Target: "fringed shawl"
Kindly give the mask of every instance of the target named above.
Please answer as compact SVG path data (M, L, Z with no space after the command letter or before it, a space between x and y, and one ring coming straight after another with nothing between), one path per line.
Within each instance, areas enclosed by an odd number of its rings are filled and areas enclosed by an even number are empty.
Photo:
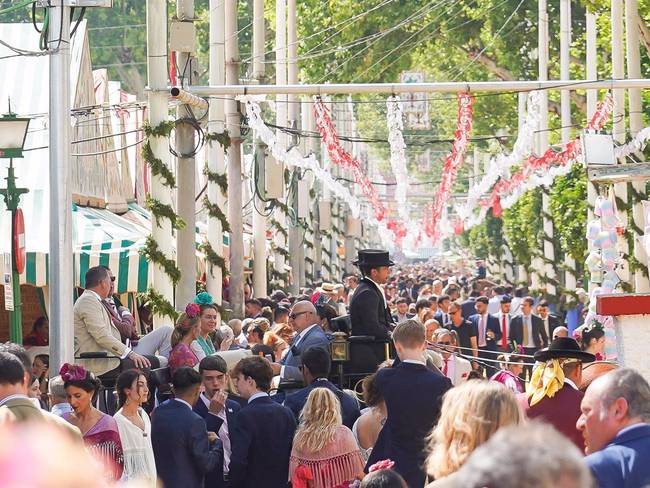
M296 470L300 465L308 468L313 478L306 486L310 488L332 488L352 481L363 471L364 463L362 455L351 431L346 426L338 426L332 442L317 452L305 452L294 447L291 453L289 471L292 484L299 487L300 483L296 478Z

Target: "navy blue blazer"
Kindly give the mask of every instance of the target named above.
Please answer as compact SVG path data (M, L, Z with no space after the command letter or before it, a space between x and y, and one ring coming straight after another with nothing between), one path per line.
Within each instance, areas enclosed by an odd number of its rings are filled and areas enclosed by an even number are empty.
M477 313L475 306L476 301L475 298L470 298L462 302L461 307L461 314L463 318L467 320L473 315Z
M650 424L638 424L622 430L604 449L591 454L585 457L585 461L591 470L600 488L636 488L650 485L650 431Z
M284 406L288 407L293 413L298 422L300 413L306 402L310 392L316 388L326 388L333 392L338 397L341 407L342 420L344 425L351 429L355 421L360 415L359 405L356 400L349 395L338 388L328 380L323 379L315 381L307 387L303 388L288 396L284 402Z
M497 347L502 335L499 324L498 318L489 314L487 316L487 322L486 333L487 335L487 330L491 330L495 335L495 339L490 339L486 336L486 345L485 349L496 351ZM481 318L481 314L475 314L469 317L469 320L472 324L477 340L477 345L479 340L479 326ZM490 354L489 359L495 359L497 358Z
M395 462L394 469L406 480L408 487L420 487L424 486L426 476L424 466L426 457L425 438L430 432L439 417L442 396L452 386L450 380L440 374L428 370L424 365L402 362L396 367L380 369L376 374L376 383L385 401L387 409L387 420L378 437L365 469L380 460L389 459Z
M237 415L237 421L230 433L232 444L232 451L229 469L229 480L232 488L256 488L260 487L277 488L285 488L288 483L289 462L296 425L293 413L287 408L275 402L269 396L256 398L241 409Z
M279 362L284 366L284 372L282 376L283 380L303 382L302 373L299 368L302 363L300 355L310 347L320 347L329 352L330 341L320 325L316 325L301 335L298 345L292 345L284 358Z
M189 408L185 404L175 400L168 400L154 410L152 418L152 442L158 476L166 487L183 486L189 488L203 488L205 474L223 463L223 454L221 441L217 440L211 447L208 441L206 423L204 419Z
M194 407L194 412L200 415L206 422L207 430L213 432L218 433L224 421L219 417L210 413L203 400L199 398ZM205 486L209 488L221 487L225 486L223 475L223 462L205 475ZM235 401L227 399L225 405L226 416L230 438L232 437L231 433L236 421L236 415L242 407ZM231 452L232 450L232 438L231 441Z

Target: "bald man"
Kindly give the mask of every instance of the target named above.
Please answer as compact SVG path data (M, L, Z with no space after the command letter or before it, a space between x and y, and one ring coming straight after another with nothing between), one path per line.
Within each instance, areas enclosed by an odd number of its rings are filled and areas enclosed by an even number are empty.
M300 301L295 303L290 312L289 317L289 325L293 328L296 333L288 353L280 362L272 364L274 374L280 375L282 381L292 381L303 382L302 373L299 368L301 364L301 353L312 347L320 347L324 349L329 353L329 347L330 341L320 326L318 316L314 305L309 301Z

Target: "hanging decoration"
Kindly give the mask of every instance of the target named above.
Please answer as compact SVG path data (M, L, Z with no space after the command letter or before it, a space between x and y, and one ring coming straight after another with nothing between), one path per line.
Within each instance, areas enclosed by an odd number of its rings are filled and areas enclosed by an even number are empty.
M510 169L530 155L534 149L536 129L539 125L540 109L540 95L538 91L533 91L528 94L526 116L510 154L501 153L489 159L485 167L484 174L478 182L470 187L468 193L466 201L457 207L456 211L462 221L470 220L482 196L488 193L499 178L508 178Z
M473 120L473 108L474 98L471 94L463 92L458 94L458 113L457 128L455 132L455 139L453 143L451 152L444 161L442 173L442 178L439 186L435 193L435 198L429 212L425 212L425 219L424 226L426 234L432 239L434 243L439 240L441 233L439 225L444 208L447 204L451 196L452 189L459 169L463 162L464 156L469 143Z
M265 124L262 118L260 105L257 97L243 96L238 99L246 103L246 111L248 119L248 124L266 145L276 159L288 165L305 169L311 170L319 181L336 196L347 204L354 218L359 217L361 207L359 202L344 185L335 180L329 172L323 169L313 154L304 157L299 151L297 147L293 147L289 150L280 143L274 131Z
M396 182L395 197L400 218L405 222L409 220L409 216L407 200L408 184L408 175L406 157L406 145L403 136L403 115L399 96L390 96L387 100L387 115L388 137L390 148L390 162L394 178Z
M523 164L521 168L509 178L502 178L495 184L489 197L481 201L482 210L477 219L470 219L471 224L481 223L489 208L496 210L508 208L514 204L525 192L543 185L546 186L551 185L555 177L569 173L572 164L581 156L582 151L579 137L561 146L559 151L551 147L540 157L530 156ZM601 104L585 129L590 130L600 130L609 118L613 107L613 99L609 94ZM466 223L466 228L470 227Z
M615 157L619 160L623 159L627 157L636 152L642 152L645 148L647 144L648 139L650 139L650 127L646 127L637 133L635 137L630 141L623 145L616 147L614 151Z
M351 171L356 182L361 188L362 192L369 202L373 210L374 218L379 222L386 220L386 228L392 232L395 239L395 243L399 246L407 232L404 223L387 218L387 210L384 205L380 202L377 191L369 178L365 175L360 163L355 159L346 151L342 147L327 108L321 99L317 96L314 106L314 112L318 129L331 161Z

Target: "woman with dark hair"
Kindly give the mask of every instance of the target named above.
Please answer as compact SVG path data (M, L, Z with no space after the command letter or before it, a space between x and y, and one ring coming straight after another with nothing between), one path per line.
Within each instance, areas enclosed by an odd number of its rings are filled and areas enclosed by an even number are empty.
M117 379L116 388L120 408L114 416L122 443L124 458L124 469L121 480L126 481L136 480L143 486L156 487L157 475L151 437L151 425L149 417L141 405L147 401L149 394L146 376L139 370L131 369L121 373Z
M600 322L594 320L589 324L584 326L580 329L579 336L580 334L579 340L583 351L588 352L595 355L598 362L604 360L604 354L606 342L604 328Z
M201 329L200 308L196 303L191 303L187 305L186 310L178 319L171 338L172 351L170 352L168 365L171 375L179 368L183 366L194 367L201 361L192 345L200 334Z
M61 367L60 375L64 382L64 388L69 402L72 408L72 412L63 414L63 418L78 428L81 432L86 446L94 457L101 461L104 467L104 477L114 482L120 479L123 471L124 461L121 441L116 421L110 416L93 407L92 403L101 386L101 382L92 374L79 365L66 364Z
M23 345L27 347L40 346L49 346L49 323L47 317L41 316L34 321L31 332L23 339Z
M200 308L200 332L191 345L192 350L197 357L199 361L205 357L216 353L216 349L210 336L217 328L219 324L219 312L217 306L214 302L212 296L206 292L202 292L195 297L194 301Z

